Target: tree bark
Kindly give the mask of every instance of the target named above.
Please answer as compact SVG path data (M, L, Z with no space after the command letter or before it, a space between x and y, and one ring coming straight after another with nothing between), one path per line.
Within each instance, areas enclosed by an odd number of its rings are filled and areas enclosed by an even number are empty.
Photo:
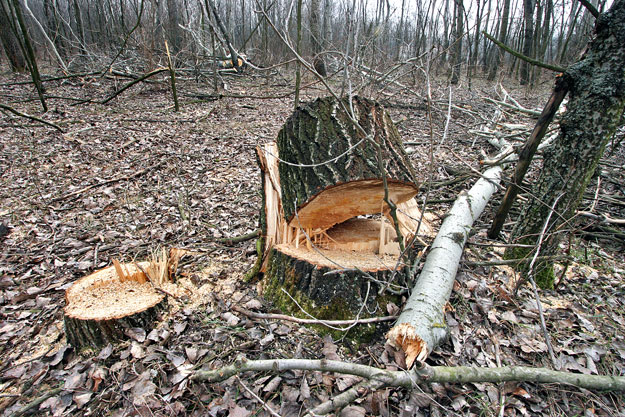
M277 142L282 161L279 166L284 216L291 223L298 222L294 219L296 209L302 227L327 227L358 215L379 212L379 205L367 213L358 211L333 218L326 216L332 223L323 225L307 223L305 208L319 193L329 188L355 181L370 180L373 185L381 185L382 178L378 165L377 145L382 147L386 173L390 184L397 187L396 203L404 202L416 194L418 188L416 176L401 141L399 134L390 117L381 106L367 99L354 97L351 104L345 98L342 103L348 108L353 107L356 118L367 134L366 138L355 128L340 105L333 97L319 99L297 110L287 121L278 135ZM347 153L328 164L323 163Z
M384 308L389 299L383 290L399 291L412 285L411 266L417 252L414 241L418 221L421 217L414 199L418 189L412 166L403 148L400 137L389 116L379 104L358 97L340 100L329 97L319 99L298 108L287 121L278 136L277 142L258 149L259 164L262 172L262 208L260 218L261 236L257 244L259 258L249 278L264 272L264 296L284 310L297 313L302 308L317 318L330 319L367 316ZM430 228L424 220L420 232L424 235ZM353 116L346 113L345 108L353 108ZM355 218L360 215L377 215L369 218ZM354 125L352 117L357 121L359 128Z
M531 57L533 48L534 18L533 20L534 6L534 0L523 0L524 10L524 16L523 47L522 51L524 56ZM530 74L529 63L525 61L521 61L520 66L520 84L524 85L529 83Z
M567 109L560 124L560 133L553 146L545 155L543 168L530 193L532 197L524 206L518 223L513 232L513 239L523 243L533 244L555 199L562 195L555 207L557 215L553 215L548 229L553 232L543 244L542 253L547 256L556 253L564 232L574 224L577 207L609 140L619 124L625 105L625 17L625 0L616 0L609 11L601 15L596 24L595 35L582 59L567 69L565 76L570 89ZM536 281L542 288L551 288L554 282L552 265L545 265L541 272L537 271ZM520 257L517 249L506 251L507 257Z
M451 84L456 85L459 81L462 62L462 44L464 32L464 9L462 0L454 0L455 22L455 35L454 53L451 78Z
M484 172L483 176L468 192L460 195L445 218L433 243L417 282L396 323L387 335L388 342L404 351L406 355L406 363L409 369L416 360L423 361L445 338L448 330L444 318L444 308L451 294L461 256L473 223L480 215L493 194L500 179L502 171L501 166L496 166Z
M312 52L314 56L313 61L313 65L318 74L324 77L327 75L325 61L321 55L320 55L323 49L323 41L321 29L320 8L320 0L311 0L310 5L310 22L311 38Z
M0 25L3 29L0 32L0 41L8 60L11 70L15 72L24 72L26 69L26 62L22 51L19 44L19 41L15 34L17 30L17 28L12 18L11 8L9 6L4 0L0 0Z

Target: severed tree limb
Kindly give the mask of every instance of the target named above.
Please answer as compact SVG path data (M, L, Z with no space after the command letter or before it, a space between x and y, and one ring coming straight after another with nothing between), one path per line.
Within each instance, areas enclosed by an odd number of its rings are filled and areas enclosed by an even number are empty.
M554 65L548 64L541 61L536 60L526 56L512 49L506 45L496 39L486 32L482 30L482 34L488 39L507 52L516 57L533 65L554 71L559 72L564 72L567 70L563 67L561 67Z
M216 383L244 372L261 371L281 372L291 370L301 370L331 372L354 375L381 382L383 386L414 388L420 383L464 383L487 382L496 383L509 381L566 384L595 391L625 391L625 377L617 376L590 375L549 370L545 368L536 368L520 366L514 366L487 368L464 366L451 367L422 365L407 371L396 371L386 370L366 365L330 360L292 359L248 360L240 355L233 364L211 370L198 370L190 375L190 379L197 382Z
M238 236L233 237L219 238L214 240L218 242L222 243L228 246L232 246L237 244L243 242L254 239L262 232L258 229L250 233Z
M0 103L0 109L3 109L8 111L20 117L26 118L43 124L47 125L56 129L63 133L65 132L57 125L53 123L46 121L35 116L30 115L25 113L22 113L10 106Z
M159 68L152 71L130 82L101 102L102 105L107 103L129 88L138 83L150 77L155 75L170 70L167 68Z
M437 345L441 343L447 335L448 330L444 318L444 308L451 294L461 256L473 223L477 219L496 190L502 173L502 166L496 166L485 171L482 178L467 192L463 192L458 198L445 218L435 239L416 284L396 324L387 334L388 341L394 346L402 349L406 355L406 363L409 369L416 360L423 361Z
M492 239L497 238L503 227L508 213L512 206L519 191L519 188L528 170L533 157L560 105L569 90L569 86L565 76L557 77L555 86L551 96L548 102L545 106L530 136L524 146L519 155L519 160L515 169L512 180L507 189L501 204L494 219L491 227L488 232L488 237Z
M155 169L165 163L165 160L161 160L161 161L148 167L129 175L120 176L105 180L95 184L90 185L76 191L72 192L60 197L54 199L51 201L59 201L78 196L79 195L89 190L120 181L132 179L140 176L151 170Z

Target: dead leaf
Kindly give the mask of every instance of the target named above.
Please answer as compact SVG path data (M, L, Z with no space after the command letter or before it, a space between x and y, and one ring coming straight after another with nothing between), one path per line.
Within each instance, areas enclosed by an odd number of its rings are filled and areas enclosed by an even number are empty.
M108 345L101 350L98 356L98 359L103 360L105 360L109 358L112 353L113 349L112 344L109 343Z
M300 395L299 399L303 401L304 400L306 400L310 398L310 389L306 376L302 377L302 382L300 386Z
M248 410L237 405L235 405L235 407L231 409L229 413L229 417L246 417L251 416L252 412Z
M72 391L80 388L84 388L86 377L84 373L76 372L66 378L64 386L64 390L68 391Z
M244 305L245 308L251 310L258 310L262 308L262 304L259 300L255 299L252 299L247 302Z
M365 417L366 415L366 411L363 407L352 405L351 405L344 408L343 409L340 414L340 417Z
M264 392L273 392L277 389L283 379L279 376L275 376L275 377L270 380L270 381L263 389Z
M177 335L181 334L185 330L187 326L187 322L185 321L181 322L178 322L174 324L174 331ZM161 337L161 338L165 339L162 334Z
M237 325L240 321L240 319L235 315L230 312L226 312L222 314L222 318L225 320L228 325L233 327Z
M271 343L275 338L275 337L272 332L261 339L260 342L261 346L265 346Z
M189 362L194 363L198 357L198 349L193 347L185 347L185 352L189 361Z
M131 354L133 358L138 359L145 357L145 352L142 346L138 344L139 343L133 341L130 350L130 354Z
M73 397L74 402L77 404L78 409L80 409L89 402L92 396L92 392L87 392L85 393L79 394L75 394Z
M527 399L531 398L530 394L524 389L520 387L518 387L511 393L514 395Z
M341 360L337 353L338 347L333 341L331 335L326 335L323 339L324 345L322 349L322 353L326 359L331 360Z
M143 343L146 339L146 332L144 329L135 327L136 328L132 328L126 329L125 334L132 339L140 343Z

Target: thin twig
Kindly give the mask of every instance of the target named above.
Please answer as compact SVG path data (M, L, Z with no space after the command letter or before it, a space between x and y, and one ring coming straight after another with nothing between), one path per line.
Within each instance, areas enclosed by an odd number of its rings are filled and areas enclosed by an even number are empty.
M239 377L240 376L236 376L236 379L239 384L255 399L259 402L260 402L263 408L273 416L276 417L281 417L281 415L277 413L264 401L256 394L245 384L243 382Z
M373 317L360 319L346 320L329 320L307 319L281 314L259 313L253 312L238 306L232 306L232 309L251 318L277 320L284 320L302 324L328 324L336 326L377 323L382 322L395 320L398 316L393 316Z
M542 307L536 284L533 277L534 271L534 265L540 252L544 237L552 215L559 200L564 194L560 194L555 200L546 219L540 234L535 253L529 266L528 274L528 278L533 288L541 322L541 326L544 334L545 339L552 362L556 370L560 369L560 365L555 356L551 341L550 335L547 330Z

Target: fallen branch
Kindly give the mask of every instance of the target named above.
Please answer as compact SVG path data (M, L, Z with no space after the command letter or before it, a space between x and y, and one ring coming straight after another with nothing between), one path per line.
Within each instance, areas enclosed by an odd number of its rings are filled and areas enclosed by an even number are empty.
M252 232L247 234L229 238L221 238L215 239L217 242L222 243L228 246L232 246L245 241L251 240L259 236L260 232L260 230L256 230Z
M138 83L145 80L150 77L155 75L170 70L167 68L159 68L144 75L130 82L101 102L102 105L107 103L129 88Z
M517 259L498 259L487 261L464 261L465 265L473 267L478 266L500 266L511 265L526 264L531 262L532 258L521 258ZM559 255L554 256L539 256L536 260L543 261L547 260L552 261L566 260L571 259L565 256ZM517 245L512 247L518 247Z
M58 130L62 133L64 132L59 126L53 123L46 121L35 116L30 115L25 113L22 113L11 107L7 105L0 103L0 108L8 111L20 117L26 118L52 127Z
M156 168L165 163L165 160L161 160L161 161L155 164L145 168L130 175L126 175L113 178L94 184L88 186L76 191L72 192L60 197L53 199L54 202L61 201L70 198L75 197L89 190L120 181L128 180L136 178Z
M582 388L599 391L625 391L625 377L617 376L590 375L549 370L545 368L537 368L517 366L486 368L463 366L452 367L423 365L407 371L391 371L365 365L331 360L292 359L248 360L239 355L233 364L213 370L197 370L190 376L191 380L212 383L223 381L240 373L252 371L259 371L281 372L291 370L299 370L333 372L358 376L372 380L381 382L383 386L414 388L420 383L495 383L512 381L523 382L550 383L566 384Z
M502 166L496 166L485 171L482 178L467 192L460 195L445 218L435 239L416 284L396 324L387 334L388 341L393 345L405 351L407 368L411 368L415 360L423 361L435 347L443 341L447 334L447 329L444 318L444 308L451 294L459 262L472 225L482 212L498 185L502 172Z
M535 117L539 117L541 113L538 111L515 105L487 97L486 96L485 100L494 104L500 105L519 112L524 113L530 116Z
M566 71L565 67L561 67L554 65L549 64L533 59L513 50L509 47L496 39L486 32L482 30L482 34L488 39L507 52L516 57L533 65L561 73Z
M600 214L602 213L597 214L586 211L578 211L577 214L584 217L599 221L600 223L611 224L621 225L625 225L625 219L619 219L610 217L608 214Z

